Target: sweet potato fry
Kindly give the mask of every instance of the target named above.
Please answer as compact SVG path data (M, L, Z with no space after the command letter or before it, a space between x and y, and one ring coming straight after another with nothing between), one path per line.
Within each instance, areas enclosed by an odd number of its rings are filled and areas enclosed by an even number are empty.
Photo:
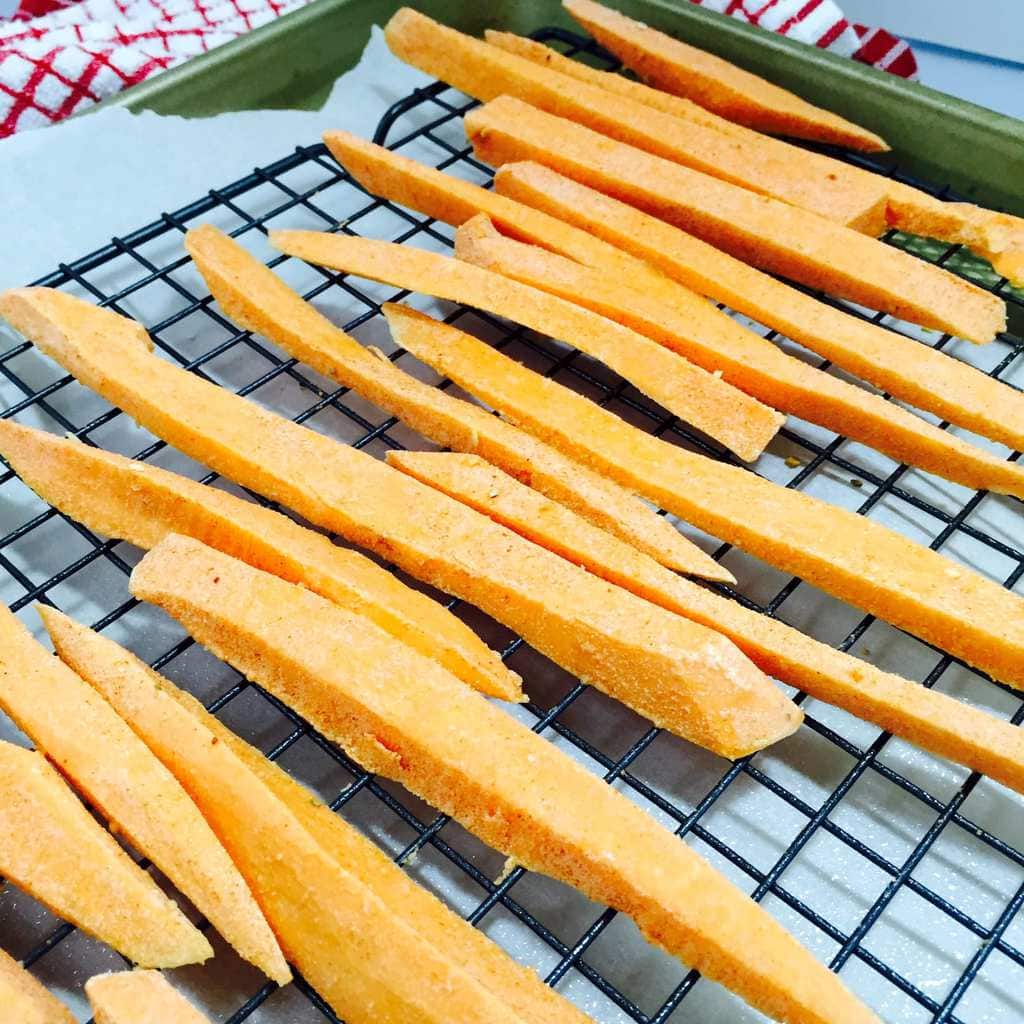
M124 539L146 550L170 531L192 536L255 566L302 585L371 619L397 638L441 662L458 677L486 694L515 702L523 699L520 681L468 627L438 603L401 583L394 575L358 553L344 549L281 514L163 469L0 419L0 452L22 479L46 501L99 533Z
M391 451L387 454L388 463L453 497L593 573L660 606L727 634L765 671L819 699L832 703L928 750L979 771L1020 792L1024 792L1024 735L1018 727L952 698L887 672L817 641L778 620L759 613L683 579L554 502L548 500L475 456L445 453Z
M306 636L340 638L339 624L345 612L315 596L182 537L170 537L152 550L133 572L131 588L136 596L155 603L181 622L201 643L298 710L369 769L399 781L518 862L576 885L591 897L628 912L652 940L735 991L764 1012L791 1022L875 1021L875 1017L765 913L645 813L530 730L473 693L445 671L376 630L359 631L347 641L307 644Z
M666 727L728 756L750 752L791 733L802 720L798 710L725 637L669 614L599 580L363 453L266 411L149 353L146 331L133 322L62 293L45 289L24 289L0 297L0 309L47 353L146 427L219 472L300 512L304 517L373 550L422 579L473 602L517 632L553 660Z
M142 854L150 859L207 918L240 955L282 985L291 980L291 974L267 924L240 874L195 805L175 780L113 710L91 687L42 647L11 612L0 605L0 706L101 814ZM92 488L101 484L94 476L87 481Z
M172 697L218 739L282 802L320 846L344 869L352 874L385 905L392 916L405 922L431 945L510 1007L525 1024L585 1024L590 1020L539 980L535 972L518 965L487 937L410 878L389 857L306 788L221 723L191 695L165 682L162 691ZM63 651L70 657L78 648L75 634L89 636L83 627L64 619L69 628L57 631L62 638Z
M868 234L879 236L887 229L887 178L743 129L728 133L663 111L562 72L549 64L543 66L447 27L409 8L403 8L391 18L384 33L389 46L398 57L483 102L506 94L539 109L580 124L622 142L750 190L772 196ZM638 83L627 83L638 89L647 89Z
M447 394L412 377L387 360L378 359L324 317L232 239L210 226L201 226L186 234L186 246L221 308L238 323L273 340L298 359L366 397L436 443L461 451L474 451L523 482L574 509L581 516L649 554L670 568L705 578L734 582L732 575L637 498L615 484L474 405Z
M914 405L1019 450L1024 448L1024 400L1019 392L948 355L821 302L666 223L534 163L508 164L496 174L495 185L501 196L482 208L504 232L540 244L589 266L606 270L666 303L688 310L691 297L672 290L652 268L695 291L709 296L795 340L856 375ZM587 247L578 236L553 229L547 221L536 221L533 214L543 212L595 235L595 244ZM391 179L375 175L376 182L398 192L412 173L403 166ZM514 199L532 210L518 218L514 209L497 204L499 198ZM632 268L622 261L627 252L639 260ZM472 201L467 194L462 206L449 212L459 212ZM377 154L360 154L358 158L375 161ZM471 186L458 182L460 196ZM608 244L621 247L609 253Z
M715 114L690 100L659 90L615 72L602 71L579 60L575 60L540 42L513 33L489 29L485 31L485 41L505 51L584 82L588 83L676 117L713 129L737 139L749 139L768 138L760 133ZM850 166L837 161L840 166Z
M534 160L685 229L751 264L904 319L980 342L990 341L1005 325L1005 306L997 296L918 258L817 215L702 174L537 109L505 95L467 113L464 123L478 157L495 166L518 160Z
M633 331L561 299L443 255L383 241L340 234L305 231L271 231L270 242L280 250L313 263L486 310L563 341L600 360L668 410L713 437L746 461L757 459L783 422L783 417L720 379Z
M485 213L506 235L537 244L587 265L614 273L623 281L669 305L688 309L692 297L680 291L680 281L779 331L897 397L1016 449L1024 448L1024 400L1017 391L959 360L823 303L661 221L535 164L508 164L495 175L498 194L440 172L344 132L328 132L324 139L335 156L366 189L456 226L478 213Z
M67 1008L24 968L4 951L0 949L0 1002L10 1021L19 1024L76 1024L76 1020Z
M689 100L656 89L614 73L600 71L533 40L510 33L487 30L486 42L543 67L667 114L675 119L672 125L638 117L624 120L589 94L583 106L563 115L624 141L753 190L793 203L866 233L877 235L889 227L968 245L1014 283L1022 283L1024 238L1013 237L1012 218L966 203L945 202L919 190L863 168L764 135L713 114ZM505 79L503 90L552 113L560 113L541 90L518 91ZM729 139L716 139L703 128ZM678 126L678 119L688 122L686 127Z
M24 890L61 917L143 966L172 967L201 962L213 955L209 943L176 906L96 822L42 755L0 740L0 875Z
M687 97L722 116L757 130L832 143L871 152L887 150L889 145L877 135L831 112L810 104L797 95L712 54L682 42L591 0L563 0L563 6L598 42L651 85L675 95Z
M94 1014L94 1024L209 1024L208 1019L196 1010L192 1004L173 988L158 971L136 970L92 976L85 984L85 991Z
M522 1020L404 921L398 918L362 880L321 846L294 815L195 710L189 710L172 695L176 688L124 649L65 617L50 613L47 623L61 656L102 693L192 795L249 882L288 957L339 1016L355 1024L437 1024L451 1020L513 1024ZM417 664L433 666L443 677L455 679L440 666L407 647L368 621L317 596L315 600L338 610L339 622L356 623L353 633L370 632L398 651L407 651ZM213 551L196 541L170 535L204 553ZM231 565L242 565L226 555L218 555ZM459 680L459 691L473 692Z
M902 462L907 462L975 489L988 489L1024 498L1024 466L995 457L886 400L793 358L699 297L681 289L672 307L622 282L613 274L583 266L549 251L491 233L484 236L472 227L481 223L474 217L456 231L456 250L460 258L580 304L662 344L709 371L721 372L725 380L768 404L869 445Z
M724 465L667 443L632 426L573 391L526 368L473 337L405 307L388 304L384 309L392 332L404 347L538 436L643 493L668 510L760 558L890 622L1014 686L1024 689L1024 604L1018 595L881 525L796 491L777 486L743 469Z

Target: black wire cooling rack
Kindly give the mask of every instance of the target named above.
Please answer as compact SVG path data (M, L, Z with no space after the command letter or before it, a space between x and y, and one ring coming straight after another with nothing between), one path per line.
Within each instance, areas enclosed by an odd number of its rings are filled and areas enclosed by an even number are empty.
M946 765L933 774L901 756L901 743L801 694L807 722L782 755L771 750L728 764L631 719L594 728L592 713L611 704L578 682L563 677L525 708L534 729L581 756L750 891L892 1020L945 1022L1002 1021L1024 1018L1024 923L1015 920L1024 898L1024 842L1010 822L1021 806L978 775ZM241 394L266 396L268 386L286 385L298 397L286 410L296 421L321 423L326 414L358 448L401 448L404 428L345 389L337 389L221 317L205 292L183 282L180 236L190 226L211 219L251 242L271 221L370 234L385 214L394 240L450 244L451 230L362 193L320 145L312 144L55 270L36 284L74 290L120 312L137 312L152 292L173 297L177 310L146 325L166 357L224 384L223 360L246 371L229 382ZM661 963L654 983L642 968L616 953L644 948L622 919L581 899L565 924L564 899L519 868L503 873L500 858L479 849L454 825L396 787L368 775L287 708L236 676L208 705L226 716L243 699L263 701L286 725L267 753L282 759L299 743L315 744L335 769L332 807L347 814L366 799L394 821L396 859L411 869L426 856L475 896L457 908L481 928L509 921L538 946L531 960L556 985L603 1019L654 1022L703 1019L721 993L675 962ZM996 559L1010 588L1024 575L1024 550L1013 540L1022 520L1016 502L952 487L936 492L923 476L792 418L772 449L786 454L787 486L813 490L822 479L839 480L861 515L885 513L912 523L925 543L971 557ZM89 586L98 566L118 581L95 628L113 629L137 608L125 586L134 556L129 546L98 538L80 525L37 503L33 514L0 537L0 565L15 588L14 611L40 600L68 606L64 594ZM669 441L724 459L727 454L576 352L461 307L447 316ZM100 445L121 415L51 370L23 342L0 354L0 392L20 396L3 412ZM826 637L838 647L891 660L925 684L968 694L1019 725L1024 705L1016 696L949 657L847 608L842 634ZM485 184L491 175L467 147L458 119L473 104L438 82L394 104L380 121L375 140L403 152L428 145L441 168ZM723 545L716 550L741 579L736 599L815 632L823 596ZM339 296L360 310L343 325L351 332L380 327L379 303L400 294L320 270L306 297L329 303ZM889 238L990 286L1020 313L1022 298L955 246L940 249L894 235ZM220 1013L226 1021L299 1019L274 1014L276 987L254 982ZM18 956L41 974L75 930L51 921ZM770 803L771 856L750 852L744 800ZM546 29L535 37L611 69L612 60L580 36ZM1024 341L1006 334L993 347L992 375L1012 381ZM184 676L192 642L186 638L150 656L155 667ZM300 977L292 989L305 996L301 1020L337 1019ZM541 660L513 637L502 652L527 678ZM854 803L887 818L901 841L845 812ZM938 980L928 977L927 943L956 952ZM19 554L47 531L54 537L42 569ZM866 890L850 906L829 895L856 878ZM647 767L655 750L672 765L673 786ZM911 932L896 911L910 900L924 936ZM133 454L158 459L165 447L155 440ZM804 776L823 760L831 765L809 787ZM20 485L8 469L0 477L5 494ZM754 1019L732 1003L730 1020ZM937 335L924 340L940 348L956 344ZM838 876L824 877L820 864L838 864ZM280 256L271 262L283 271L296 262ZM954 884L934 866L953 866ZM942 198L948 191L910 182ZM813 852L817 873L802 871ZM973 996L983 988L997 1003ZM400 350L392 358L413 364Z

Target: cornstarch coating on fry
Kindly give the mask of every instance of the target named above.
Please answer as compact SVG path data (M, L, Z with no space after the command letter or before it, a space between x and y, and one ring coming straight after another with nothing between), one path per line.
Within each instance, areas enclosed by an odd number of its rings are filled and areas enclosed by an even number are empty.
M54 290L29 288L0 297L0 309L47 353L154 433L224 475L301 513L305 518L375 551L419 578L480 606L559 664L663 726L730 758L758 749L796 730L802 717L798 709L730 641L606 583L360 451L277 416L151 354L145 329L132 321Z
M208 1019L170 985L160 972L149 970L135 970L93 976L85 983L85 991L94 1014L94 1024L209 1024Z
M25 969L4 951L0 949L0 1003L4 1008L4 1012L10 1015L8 1019L17 1024L76 1024L76 1020L68 1009Z
M629 329L557 297L443 255L372 239L320 232L279 230L271 232L271 243L282 251L320 265L484 309L571 344L607 365L675 415L701 429L748 462L758 457L782 424L784 417L704 370Z
M1018 595L875 522L761 478L742 468L727 466L665 442L630 425L571 390L524 367L471 336L407 308L390 304L384 307L392 332L404 347L541 438L609 473L679 516L758 557L904 629L1012 685L1024 688L1024 603Z
M601 530L584 522L570 510L537 494L475 456L447 453L391 451L386 455L390 464L465 503L593 573L663 607L727 634L765 671L815 697L834 704L924 748L982 772L1019 792L1024 791L1024 735L1018 727L941 693L893 675L806 636L794 628L683 579Z
M750 190L775 197L871 235L881 235L887 228L888 179L742 128L726 132L654 108L633 98L566 74L548 63L543 66L447 27L405 7L390 19L384 34L390 48L402 60L484 102L505 94L625 143ZM647 89L638 83L628 83L639 90Z
M165 682L163 692L172 697L236 755L290 811L314 839L340 866L353 874L385 904L391 916L404 921L434 947L497 996L527 1024L585 1024L590 1020L544 983L533 970L518 965L493 942L404 873L387 855L314 795L256 749L236 736L189 694Z
M455 675L486 694L515 702L524 699L519 679L468 627L438 603L401 583L394 575L362 555L334 545L325 537L298 525L284 515L156 467L0 419L0 452L25 482L46 501L101 534L122 538L146 550L169 532L187 534L265 570L302 585L373 620L397 638L445 664Z
M563 8L602 45L645 81L671 94L686 97L724 117L758 130L827 142L871 152L887 150L888 144L877 135L833 113L810 104L795 94L705 51L684 43L591 0L563 0Z
M697 295L679 288L671 306L645 291L625 285L615 274L584 266L549 251L500 236L480 214L464 224L456 232L456 252L463 259L577 303L653 339L768 404L869 445L902 462L907 462L975 489L988 489L1024 497L1024 467L991 455L890 402L784 353L776 345L747 329Z
M1024 397L1015 389L944 353L821 302L659 220L533 163L506 164L495 176L496 194L343 132L327 132L324 138L333 155L366 189L457 227L476 214L485 213L508 236L540 245L582 264L615 273L621 281L666 303L688 311L693 298L679 281L783 333L892 395L1016 449L1024 448Z
M1014 283L1020 283L1024 267L1024 221L966 203L946 202L888 177L756 132L713 114L689 100L666 93L614 73L600 71L533 40L510 33L487 30L486 42L538 65L674 117L673 125L639 117L611 120L604 129L599 122L590 123L584 115L605 114L605 104L590 103L573 119L640 147L759 192L778 197L875 236L890 227L968 245ZM547 106L536 90L518 97L557 114L559 109ZM725 141L701 129L710 129ZM619 134L613 126L632 135ZM506 80L506 92L514 91Z
M291 974L267 924L240 874L189 796L114 711L90 686L41 646L10 611L0 605L0 706L101 814L142 854L150 859L201 912L240 955L282 985L291 980ZM100 483L94 476L88 481L94 488Z
M631 915L648 937L773 1017L808 1024L869 1023L878 1020L847 989L764 912L696 854L626 799L535 733L471 691L444 670L370 627L343 641L318 642L320 637L339 637L336 626L347 613L309 593L184 538L170 537L152 550L133 572L131 592L163 608L213 651L292 706L369 769L398 781L528 868L542 870Z
M353 389L439 445L462 451L474 451L535 489L568 506L589 521L609 531L673 569L709 579L735 583L734 577L640 500L615 484L476 406L425 384L388 361L376 358L317 311L235 241L211 226L205 225L187 232L185 244L210 290L228 316L250 330L271 338L296 358L343 385Z
M104 942L138 965L167 968L202 962L214 955L208 942L177 907L96 822L42 755L0 740L0 875L25 891L57 915Z
M923 344L824 303L748 265L669 224L534 163L507 164L496 174L495 187L502 197L519 202L522 213L493 204L500 213L485 210L505 232L539 244L590 266L613 272L637 288L649 290L666 304L690 308L689 296L671 288L674 281L719 301L791 338L896 397L1018 450L1024 447L1024 397L1014 389L967 364ZM590 233L596 244L584 245L574 236L566 235L571 225ZM554 231L548 223L532 219L541 212L561 219L562 231ZM636 258L631 269L627 252ZM662 274L674 279L667 286Z
M1005 327L1005 305L998 297L943 269L820 216L708 176L537 109L505 95L467 113L464 124L478 158L494 166L518 160L533 160L651 213L756 266L907 320L980 342L989 341Z
M128 652L101 636L65 618L53 623L55 644L61 655L106 696L195 799L248 880L288 957L337 1014L353 1024L440 1024L453 1019L478 1024L493 1021L514 1024L523 1020L391 911L361 879L330 854L219 735L205 725L206 718L174 697L175 688ZM437 663L413 652L368 621L317 596L317 600L338 609L340 621L352 621L449 677ZM204 551L213 551L196 541L171 535ZM220 554L231 565L243 564Z

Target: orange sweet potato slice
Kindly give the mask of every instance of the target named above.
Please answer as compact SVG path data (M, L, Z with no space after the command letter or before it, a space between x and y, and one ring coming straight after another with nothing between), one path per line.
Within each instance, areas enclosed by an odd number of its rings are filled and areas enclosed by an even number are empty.
M472 97L486 102L502 95L513 96L532 106L583 125L612 138L747 189L775 197L868 234L880 235L887 229L887 178L743 129L726 133L688 118L679 117L561 71L550 64L541 65L440 24L406 7L393 16L384 32L389 46L396 55L430 75L445 81ZM628 83L637 89L647 89L638 83Z
M302 299L278 277L226 235L209 225L190 230L185 244L221 308L238 323L273 340L298 359L345 386L350 387L437 444L461 451L474 451L532 487L570 507L585 518L648 553L670 568L705 578L734 582L731 574L637 498L615 484L474 405L447 394L412 377L387 360L376 358Z
M609 271L668 304L689 308L689 296L673 290L654 269L689 288L711 297L797 341L854 374L901 399L1018 450L1024 448L1024 400L1019 392L953 357L823 303L656 218L534 163L508 164L497 173L494 186L501 195L482 208L508 234L540 244L587 265ZM404 166L394 176L374 175L376 183L397 191L409 173ZM526 214L498 204L499 197L514 200L532 209ZM592 233L594 245L566 232L571 225ZM562 231L533 216L542 212L561 219ZM461 213L470 202L468 194L458 207L446 212ZM458 182L459 197L471 186ZM623 261L628 253L637 259L632 265ZM367 163L378 154L366 154Z
M894 396L1016 449L1024 448L1024 399L1017 391L957 359L827 305L669 225L536 164L508 164L496 173L496 193L440 172L344 132L328 132L324 139L335 156L366 189L456 226L478 213L485 213L507 235L543 246L588 266L603 269L665 303L687 309L691 300L680 282L778 330Z
M907 320L983 343L1005 327L1005 306L998 297L937 266L805 210L716 179L605 136L505 95L467 113L464 123L478 157L494 166L517 160L533 160L675 224L748 263Z
M682 119L711 128L737 139L749 139L765 138L761 134L711 112L690 100L656 89L618 73L603 71L567 56L552 48L532 39L512 33L488 29L485 33L485 40L493 46L581 81L591 84ZM839 166L847 166L836 160Z
M584 522L570 510L536 493L475 456L449 453L391 451L386 457L391 465L461 501L589 571L656 604L727 634L765 671L819 699L832 703L928 750L979 771L1020 792L1024 791L1024 735L1018 727L940 693L894 675L817 641L778 620L759 613L683 579L598 528Z
M766 403L874 447L897 460L913 464L966 486L1024 497L1024 467L989 454L880 397L812 367L749 330L695 294L680 289L672 306L623 282L612 273L583 266L557 254L492 233L484 236L472 227L480 222L475 217L457 230L456 250L461 258L582 305L660 343L707 370L722 373L725 380Z
M104 817L142 854L150 859L207 918L240 955L282 985L291 980L291 974L267 924L240 874L195 805L174 779L114 711L91 687L42 647L11 612L0 606L0 706ZM101 483L93 476L87 480L93 488Z
M720 379L635 332L562 299L444 255L373 239L319 232L278 230L270 233L271 244L282 251L308 261L403 288L483 309L575 346L598 359L677 416L699 428L745 460L757 459L784 421L780 415Z
M601 71L564 55L536 41L510 33L487 30L487 43L546 68L673 117L672 124L638 116L624 118L591 95L564 115L621 140L740 185L785 200L866 233L878 235L888 227L968 245L1014 283L1024 283L1024 237L1018 237L1019 220L969 204L942 201L908 185L820 153L763 135L714 114L689 100L650 87L619 74ZM544 90L515 88L506 71L502 90L553 113L559 113ZM717 139L703 128L728 137L728 141Z
M322 848L387 906L388 911L397 919L403 920L429 943L503 1001L526 1024L584 1024L589 1020L539 979L536 973L515 963L495 943L410 878L389 857L306 788L221 723L191 695L165 682L162 689L194 716L250 770L281 801ZM62 631L67 641L66 654L71 648L72 630L84 631L69 620L71 630Z
M0 419L0 452L25 482L47 502L99 533L123 539L146 549L171 531L192 536L265 570L302 585L371 619L397 638L445 664L455 675L486 694L515 702L523 699L520 681L468 627L439 604L407 586L366 557L333 544L326 537L302 527L284 515L156 467Z
M541 438L613 476L683 518L762 559L888 621L1012 685L1024 688L1024 602L1018 595L875 522L796 491L773 484L741 468L724 465L668 443L634 427L575 392L516 363L479 340L405 307L388 305L384 309L397 341L418 357Z
M0 740L0 874L60 916L142 966L169 967L202 962L213 955L209 943L176 906L96 822L42 755Z
M45 289L24 289L0 297L0 308L20 329L79 378L170 443L227 476L300 512L305 518L377 552L423 580L475 603L559 664L667 728L727 756L737 757L792 733L802 718L797 708L726 638L663 611L599 580L437 492L410 479L367 454L284 419L154 356L148 349L148 336L140 325L62 293Z
M52 612L47 622L62 658L100 691L191 794L246 877L288 957L339 1016L355 1024L437 1024L452 1020L512 1024L522 1020L402 919L397 918L373 891L318 843L297 818L196 712L187 710L172 694L172 685L114 642ZM431 665L446 678L455 679L440 666L402 644L366 620L317 596L315 600L338 610L338 622L355 623L354 633L371 632L396 650L407 651L420 665ZM213 551L196 541L170 535L204 552ZM226 555L217 555L228 564L242 565ZM458 680L460 691L473 692ZM335 649L346 649L345 639Z
M831 112L810 104L799 96L710 53L682 42L591 0L563 0L563 6L596 40L648 83L674 95L683 96L728 119L758 130L832 143L871 152L887 150L888 146L881 137Z
M165 609L211 650L295 708L369 769L397 780L520 863L578 886L589 896L629 913L652 940L732 989L767 1014L793 1022L872 1022L877 1019L772 919L704 861L635 806L532 731L475 694L440 668L372 629L342 641L335 625L347 613L316 596L184 538L170 537L153 549L132 573L132 593ZM326 643L309 644L308 636L333 638Z
M0 1001L11 1022L18 1024L76 1024L76 1020L67 1008L24 968L4 951L0 949Z
M92 976L85 984L85 991L94 1014L94 1024L209 1024L208 1020L157 971L138 970Z

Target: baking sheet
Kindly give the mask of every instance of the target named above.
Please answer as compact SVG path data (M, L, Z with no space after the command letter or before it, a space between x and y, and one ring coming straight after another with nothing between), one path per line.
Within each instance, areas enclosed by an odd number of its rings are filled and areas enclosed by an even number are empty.
M384 109L423 77L392 60L376 32L362 61L320 114L234 114L198 123L111 110L21 142L37 169L0 166L25 192L40 179L59 189L51 208L33 198L14 210L26 246L7 246L17 262L2 271L10 284L23 281L158 214L319 136L328 127L348 127L369 135ZM863 945L941 1002L981 941L904 887L868 933ZM985 924L991 923L1024 880L1024 869L950 824L911 874ZM780 879L786 888L850 932L892 879L828 832L820 829ZM828 817L895 865L902 865L939 814L868 768ZM742 774L702 823L762 870L770 869L808 820L765 788ZM585 958L647 1012L654 1012L685 974L682 964L644 944L631 923L620 914L588 950ZM756 767L819 809L853 766L852 759L806 728L755 758ZM679 807L692 810L728 767L725 761L664 733L631 766L633 774ZM214 939L218 957L208 965L168 973L216 1021L224 1021L261 983L255 972ZM39 962L37 974L86 1019L80 987L93 972L121 967L120 957L77 932ZM515 885L512 894L571 947L600 909L562 884L530 874ZM956 1010L962 1021L1008 1024L1024 1016L1019 971L996 952ZM647 730L643 720L590 689L566 715L573 728L606 751L623 751ZM50 592L51 599L74 617L91 622L126 599L125 578L102 559ZM825 641L839 642L861 614L802 584L780 609L781 617ZM872 625L853 652L911 678L923 679L937 660L935 652L881 623ZM56 518L13 553L26 574L41 580L89 549L87 540ZM1018 848L1024 844L1020 797L984 779L960 808L964 816ZM968 771L890 739L878 758L945 802L956 793ZM0 941L14 956L22 956L54 928L54 919L33 901L9 888L0 893ZM429 846L407 868L462 913L471 913L485 893ZM855 957L842 975L888 1022L926 1021L928 1014ZM182 632L159 612L139 606L113 626L110 634L148 659L169 649ZM500 905L483 918L482 928L518 959L546 974L558 957ZM223 717L246 738L267 750L292 731L286 720L251 689ZM672 1017L672 1021L745 1022L763 1019L727 992L703 981ZM197 647L170 666L170 677L207 701L228 689L237 676ZM332 799L350 780L310 739L302 739L283 757L284 766ZM412 831L372 797L359 795L343 813L395 854L412 838ZM535 700L547 707L571 684L568 676L524 646L512 658ZM965 671L949 670L939 685L1007 718L1020 701ZM292 986L276 993L247 1020L291 1024L324 1019L299 991ZM998 537L1018 538L1021 524L1019 502L989 495L971 515L971 522ZM558 987L599 1022L626 1022L629 1018L573 968ZM825 466L804 489L836 504L855 509L865 497L856 477ZM871 516L926 543L941 530L895 496L878 504ZM870 747L880 730L826 705L808 700L806 711L861 748ZM784 576L735 550L726 561L754 599L774 593ZM912 470L901 478L902 487L942 507L958 509L971 492ZM491 879L500 876L504 860L452 823L441 834ZM836 945L770 894L763 904L825 960ZM147 288L125 300L126 311L153 323L182 304L170 290ZM21 484L10 484L0 508L0 533L26 521L43 507ZM281 375L255 397L279 413L294 414L309 403L295 381ZM945 553L998 579L1009 570L992 552L959 536ZM54 395L53 403L81 424L107 407L89 391L73 384ZM120 416L95 438L108 448L134 455L150 437ZM207 368L219 382L238 388L257 374L243 346ZM777 439L756 466L765 476L783 483L800 470L785 459L806 454ZM126 162L105 185L68 172L87 155L123 153ZM185 318L174 339L179 348L199 354L215 341L202 319ZM34 349L19 357L18 371L39 387L64 375ZM845 442L844 454L865 471L886 475L896 464L861 445ZM318 305L340 324L364 309L336 287ZM382 210L360 229L381 239L396 237L408 223ZM139 276L128 258L105 267L94 282L109 290ZM341 218L358 202L349 188L320 192L316 202ZM690 842L747 891L753 880L696 837ZM175 235L146 246L146 257L159 267L182 255ZM1006 351L1001 344L980 348L961 344L954 351L978 365L993 365ZM246 211L256 216L280 203L280 193L270 187L244 196ZM357 436L355 426L327 413L311 425L347 441ZM282 268L291 285L309 288L322 278L294 259ZM392 350L385 326L376 318L355 332L361 341ZM155 461L198 478L202 467L167 449ZM322 170L306 164L287 180L298 191L317 187ZM468 608L463 613L496 646L508 633ZM271 222L272 227L320 227L313 215L296 210ZM402 152L434 163L444 154L424 141ZM432 811L396 786L385 785L429 823ZM404 117L396 131L403 134L434 114L423 107ZM250 231L243 242L264 259L272 254L260 236ZM19 420L53 430L56 423L34 408ZM389 434L409 447L430 447L401 426ZM175 274L187 287L203 291L199 276L188 266ZM804 435L827 442L831 433L789 418ZM0 598L10 602L23 593L18 583L0 580ZM351 400L374 424L388 418L366 402ZM598 771L578 748L548 732L548 737ZM1006 939L1018 947L1024 942L1024 924L1015 922ZM3 381L0 408L22 396ZM623 792L666 821L628 785L616 783ZM417 297L413 304L432 312L449 308ZM230 230L240 222L221 212L213 221ZM1024 371L1015 365L1005 379L1024 385ZM117 552L131 563L139 552L120 544ZM17 339L0 327L0 351ZM151 178L154 151L166 175ZM35 615L26 609L21 618L40 634ZM709 548L712 540L684 529ZM509 709L530 723L528 711ZM15 735L5 721L0 736Z

